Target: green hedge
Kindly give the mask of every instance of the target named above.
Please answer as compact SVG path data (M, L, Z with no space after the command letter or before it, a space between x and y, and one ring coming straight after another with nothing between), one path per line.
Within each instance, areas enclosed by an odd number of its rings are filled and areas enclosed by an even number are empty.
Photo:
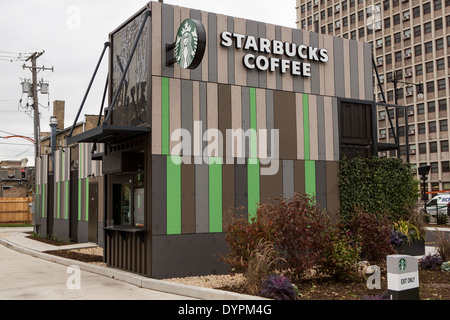
M388 215L395 220L406 217L408 213L408 209L416 205L419 194L419 182L415 179L412 171L410 165L397 158L361 158L359 157L351 159L345 158L341 160L339 177L340 191L341 211L340 212L344 222L348 222L353 217L356 206L367 212L379 215Z

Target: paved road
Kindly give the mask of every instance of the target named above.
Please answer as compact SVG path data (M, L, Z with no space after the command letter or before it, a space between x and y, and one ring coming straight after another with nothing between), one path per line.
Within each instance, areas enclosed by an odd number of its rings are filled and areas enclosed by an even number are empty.
M145 289L117 280L85 271L79 271L79 278L76 268L70 269L68 274L68 267L24 254L8 248L0 244L0 300L118 300L182 300L191 298Z

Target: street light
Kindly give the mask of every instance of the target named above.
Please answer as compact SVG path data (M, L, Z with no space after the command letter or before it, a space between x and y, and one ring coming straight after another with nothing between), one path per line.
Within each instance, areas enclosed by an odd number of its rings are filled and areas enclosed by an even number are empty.
M423 84L421 83L410 83L402 81L397 80L397 76L394 72L394 78L390 81L395 84L394 85L394 89L395 105L399 104L398 103L397 85L400 83L407 85L407 86L412 85L417 87L417 94L419 99L422 99L424 96ZM406 154L406 160L408 164L410 162L409 149L409 145L408 122L408 115L406 111L404 115L405 117L405 132ZM398 142L398 148L397 150L398 154L398 158L400 155L400 142L399 133L398 114L398 110L396 107L396 130Z

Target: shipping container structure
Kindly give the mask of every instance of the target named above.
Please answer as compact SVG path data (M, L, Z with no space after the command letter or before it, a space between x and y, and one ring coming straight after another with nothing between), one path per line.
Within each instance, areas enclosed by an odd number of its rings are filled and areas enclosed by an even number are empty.
M107 46L109 50L109 102L105 119L97 128L67 138L68 143L88 147L103 143L105 151L90 153L89 163L99 159L102 163L103 193L104 202L97 216L103 216L105 260L109 266L156 278L225 273L229 270L219 257L228 251L223 228L235 208L243 208L240 212L249 218L255 216L258 204L280 196L288 198L297 192L315 195L319 207L335 213L339 208L339 161L343 152L349 155L369 155L374 153L372 56L370 44L270 24L154 2L150 3L111 33ZM71 173L74 178L70 196L78 200L78 228L85 230L88 223L90 181L88 168L80 166L77 171L69 170L55 174L55 181L66 181ZM39 176L41 185L48 184L47 177Z

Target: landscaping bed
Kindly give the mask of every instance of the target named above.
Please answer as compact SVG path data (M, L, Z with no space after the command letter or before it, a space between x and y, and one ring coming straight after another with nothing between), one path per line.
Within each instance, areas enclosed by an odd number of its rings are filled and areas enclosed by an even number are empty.
M301 295L298 300L362 300L368 297L372 299L383 294L387 289L386 271L382 272L381 289L368 290L365 280L348 282L337 282L328 278L305 280L296 284ZM450 273L439 270L425 270L419 269L420 295L420 300L450 300ZM195 277L175 278L166 280L183 284L218 289L247 294L244 287L245 279L242 274L231 274L229 275L214 275ZM102 248L84 248L86 249L64 250L58 250L46 252L47 253L88 263L94 263L103 264Z

